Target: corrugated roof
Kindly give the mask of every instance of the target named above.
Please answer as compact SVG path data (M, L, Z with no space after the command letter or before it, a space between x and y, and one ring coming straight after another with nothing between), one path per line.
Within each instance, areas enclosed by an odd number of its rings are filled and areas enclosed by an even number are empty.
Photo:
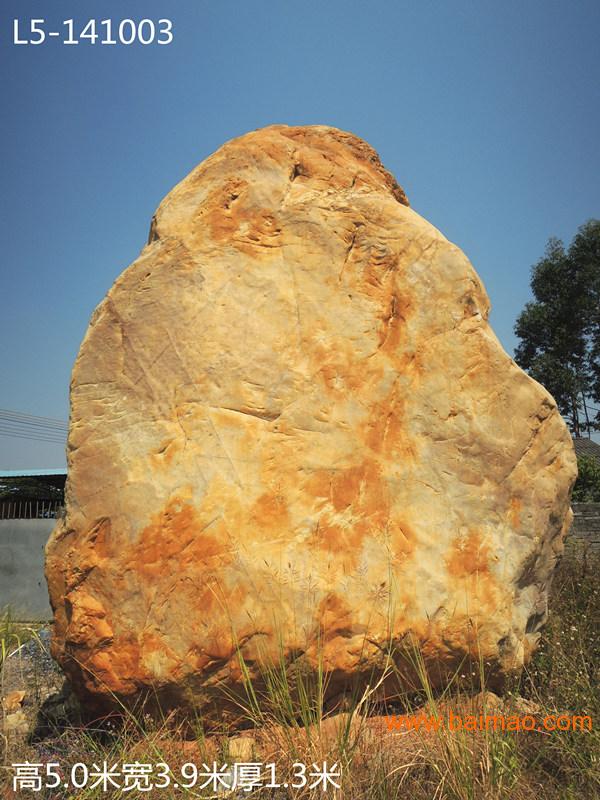
M600 461L600 445L589 438L579 437L573 440L575 449L577 456L585 456L593 458Z
M49 476L66 476L66 468L61 468L59 469L43 469L21 470L0 470L0 478L36 477Z

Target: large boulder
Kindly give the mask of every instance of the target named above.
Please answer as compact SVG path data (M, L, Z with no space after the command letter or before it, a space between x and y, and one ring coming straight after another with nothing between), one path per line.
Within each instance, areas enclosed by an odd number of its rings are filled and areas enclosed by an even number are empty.
M47 575L54 616L53 653L91 708L134 703L149 694L165 706L198 710L209 721L236 708L225 700L273 664L327 672L327 698L371 682L393 651L400 673L380 686L388 695L409 671L401 647L417 642L434 683L443 684L465 658L483 659L495 681L526 662L546 618L548 584L570 520L569 497L577 468L569 433L550 394L518 368L502 348L488 324L489 302L480 280L461 250L410 208L404 194L369 145L354 136L326 126L292 127L275 125L232 140L190 173L160 204L141 256L120 276L93 316L72 373L66 512L47 546Z

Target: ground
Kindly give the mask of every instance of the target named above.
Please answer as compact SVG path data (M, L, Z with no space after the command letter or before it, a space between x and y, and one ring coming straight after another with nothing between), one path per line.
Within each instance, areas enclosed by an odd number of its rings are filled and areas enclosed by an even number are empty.
M76 701L64 686L60 672L48 654L49 629L3 622L1 692L3 699L0 788L3 798L35 796L48 799L140 797L157 798L195 797L324 798L448 798L456 800L548 798L552 800L600 798L600 638L600 556L571 545L560 564L553 585L549 620L533 662L501 697L481 689L482 675L458 675L444 696L433 696L425 672L419 690L388 708L373 702L375 686L350 702L344 712L323 716L319 701L324 686L307 686L303 697L291 697L284 676L273 671L262 694L248 691L248 729L204 735L200 723L185 728L171 719L155 720L131 713L83 724L79 718ZM22 785L19 792L12 791L16 763L41 763L45 785L55 781L45 773L47 762L58 764L62 784L70 779L73 764L85 764L91 771L85 788L46 788L35 794ZM109 765L153 764L153 781L161 784L159 762L172 769L168 787L126 792L101 776L103 761ZM492 715L535 719L536 731L448 730L450 712L464 721ZM251 781L253 767L238 767L238 788L228 789L234 777L230 765L211 783L208 779L214 761L218 770L226 764L261 763L263 784L246 792L244 781ZM590 719L592 728L548 732L542 721L550 715L573 721L573 717ZM134 778L125 779L122 768L116 784L135 786ZM83 767L79 766L74 777L83 784Z

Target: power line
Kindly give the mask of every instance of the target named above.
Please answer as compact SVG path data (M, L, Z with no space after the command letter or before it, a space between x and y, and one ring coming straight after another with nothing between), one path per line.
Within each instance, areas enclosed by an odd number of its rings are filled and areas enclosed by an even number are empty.
M0 414L0 423L4 425L9 426L19 431L34 433L49 433L59 435L65 435L68 430L66 427L50 426L39 425L35 423L29 423L15 420Z
M53 443L58 444L65 444L67 439L60 439L48 438L40 436L29 436L25 434L21 434L5 431L0 429L0 436L7 436L12 438L23 439L45 442Z
M54 418L37 416L7 409L0 409L0 435L13 438L59 444L65 445L68 426L66 422Z
M23 424L7 418L5 418L0 415L0 424L6 427L11 427L18 431L29 433L41 433L59 436L64 436L68 432L67 428L47 428Z
M46 428L41 425L34 425L27 422L17 422L16 420L4 417L0 414L0 425L8 426L16 430L23 431L27 433L50 433L54 436L64 436L67 432L67 428Z
M59 436L63 436L67 434L67 429L42 428L32 427L26 425L22 425L11 420L0 417L0 425L14 429L18 432L33 433L41 433Z
M35 417L31 415L23 415L18 413L0 409L0 420L9 423L29 428L39 429L43 429L51 431L58 431L62 432L67 431L68 427L67 423L59 420L52 420L49 418Z
M41 416L32 415L21 412L4 409L0 409L0 414L5 414L20 418L53 423L57 423L64 426L67 426L67 424L64 420L60 420L56 418L45 417Z

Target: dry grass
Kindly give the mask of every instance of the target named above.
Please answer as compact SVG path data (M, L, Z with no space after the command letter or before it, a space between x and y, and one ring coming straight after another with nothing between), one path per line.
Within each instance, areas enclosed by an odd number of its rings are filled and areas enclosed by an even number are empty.
M241 701L250 728L241 733L206 736L198 719L194 736L170 719L157 720L124 710L122 717L56 731L38 742L6 741L3 754L5 798L11 798L12 762L58 762L69 771L73 764L165 763L172 769L171 782L185 783L181 775L193 776L193 768L183 764L206 765L253 761L272 764L279 783L294 781L294 763L311 765L338 764L341 788L261 788L250 792L207 789L161 788L148 792L93 789L54 789L36 794L47 799L144 797L149 798L218 797L297 798L335 797L339 800L406 798L417 800L525 800L542 797L549 800L600 799L600 738L598 730L561 732L450 731L445 725L437 731L390 732L381 707L375 704L376 684L352 700L345 713L327 717L322 711L328 676L321 670L297 678L292 693L285 669L275 664L265 669L260 689L249 681ZM552 589L550 618L534 660L501 700L489 693L475 694L485 679L484 664L480 664L471 693L458 676L443 697L434 695L418 649L414 648L411 656L420 684L418 693L402 698L404 712L420 708L429 716L444 718L450 708L457 713L531 713L538 719L551 713L588 714L600 726L600 615L600 556L570 550L561 563ZM7 628L8 648L14 645L15 630Z

